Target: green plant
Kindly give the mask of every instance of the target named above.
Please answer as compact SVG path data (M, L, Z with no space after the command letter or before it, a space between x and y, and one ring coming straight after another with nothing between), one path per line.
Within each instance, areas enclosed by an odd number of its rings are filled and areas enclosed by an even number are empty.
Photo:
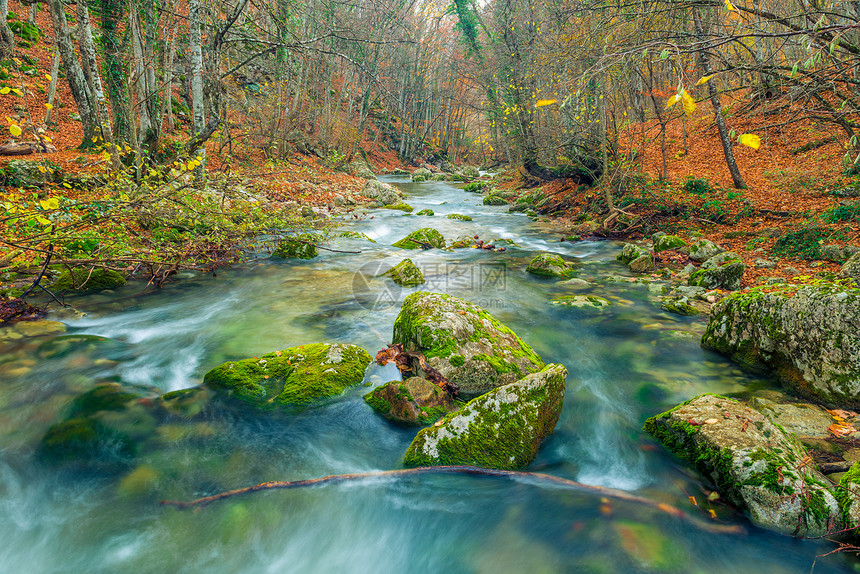
M838 205L822 213L822 219L829 222L834 223L856 221L860 222L860 205Z
M700 179L694 179L687 180L683 187L684 191L702 197L713 193L716 191L711 185L708 180L704 178Z
M775 243L772 250L774 254L785 256L796 257L800 259L813 260L820 256L821 246L823 240L832 236L827 230L816 226L805 227L789 233L779 238Z

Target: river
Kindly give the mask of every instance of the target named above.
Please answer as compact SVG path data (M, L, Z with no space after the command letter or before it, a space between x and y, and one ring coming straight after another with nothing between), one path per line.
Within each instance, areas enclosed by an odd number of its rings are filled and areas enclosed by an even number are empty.
M615 261L620 245L612 242L566 242L524 215L481 204L481 197L444 182L410 183L405 177L385 177L405 191L414 210L434 209L433 218L380 209L342 225L376 240L338 239L329 246L361 254L327 252L310 261L263 259L208 275L188 273L159 291L142 294L142 284L131 283L115 291L68 298L85 316L57 315L67 326L65 335L0 340L0 573L288 572L425 573L688 572L808 573L817 555L833 549L827 542L795 539L760 530L729 508L706 500L704 483L640 430L645 419L701 392L742 393L768 386L768 381L743 372L723 357L698 347L705 320L667 314L647 287L617 279L627 270ZM709 504L723 523L742 526L743 533L714 533L639 505L520 480L442 475L373 480L231 498L194 512L159 506L161 499L185 500L271 480L292 480L398 468L416 430L393 426L374 413L361 398L369 389L399 376L393 366L368 368L365 383L333 401L290 417L223 412L191 425L158 427L134 464L114 471L48 464L34 453L47 428L62 417L73 397L101 381L121 381L165 392L199 385L204 373L218 364L310 342L356 343L373 355L389 341L400 301L415 290L442 291L480 303L527 342L548 362L563 363L569 371L564 408L557 426L529 470L622 490L679 507L707 521ZM436 227L449 241L461 235L513 239L505 252L472 249L405 252L390 245L416 228ZM578 276L592 283L586 290L525 274L528 259L545 250L579 261ZM410 256L429 280L420 288L400 288L375 274ZM553 296L591 292L613 303L603 310L549 306ZM817 559L815 573L855 571L851 559L838 555ZM450 212L470 215L471 223L445 218Z

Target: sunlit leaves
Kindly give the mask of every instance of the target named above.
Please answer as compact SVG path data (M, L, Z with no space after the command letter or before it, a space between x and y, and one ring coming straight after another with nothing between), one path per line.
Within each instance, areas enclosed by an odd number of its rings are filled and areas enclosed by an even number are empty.
M714 77L714 73L710 75L704 76L699 79L695 84L695 86L698 86L707 83L710 79Z
M696 109L696 105L695 101L689 93L682 87L680 87L679 91L668 99L666 106L666 109L673 107L676 103L681 102L685 113L688 117L692 115Z
M732 4L730 0L725 0L725 6L728 11L737 11L736 7Z
M12 124L8 127L9 131L13 137L17 137L21 136L22 132L21 127L16 124Z
M750 147L754 149L759 149L761 144L761 140L759 136L754 134L746 133L739 136L737 140L739 144Z
M538 108L547 106L552 105L558 103L558 100L554 99L540 99L535 102L535 107Z

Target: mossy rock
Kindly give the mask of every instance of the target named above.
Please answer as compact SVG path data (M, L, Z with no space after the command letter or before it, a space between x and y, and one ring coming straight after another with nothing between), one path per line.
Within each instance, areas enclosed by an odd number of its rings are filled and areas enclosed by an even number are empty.
M686 248L682 248L681 252L687 254L692 261L702 263L715 256L726 251L725 249L707 239L702 238L695 241Z
M410 295L405 299L394 325L392 341L403 345L405 350L423 353L430 366L460 387L460 397L470 399L499 386L513 382L528 374L542 369L544 364L541 358L509 328L502 324L483 308L462 299L445 294L418 292ZM412 375L424 376L418 361L413 359Z
M68 418L77 418L89 416L102 411L124 411L129 403L140 400L144 396L140 393L132 391L117 383L107 383L98 385L94 388L76 397L69 406Z
M473 237L464 235L453 241L449 247L449 249L458 249L469 248L475 245L476 241Z
M309 405L323 399L339 395L348 388L362 382L367 365L372 361L370 355L359 347L347 344L323 344L319 343L298 346L275 352L260 357L225 363L211 370L204 376L203 385L222 395L260 409L266 410Z
M210 401L212 391L202 386L186 389L178 390L169 392L162 395L155 401L156 406L169 415L175 417L188 419L196 417L206 411Z
M458 409L461 405L439 387L428 380L418 377L411 377L403 381L392 381L367 393L364 397L365 401L376 411L389 420L406 425L427 425L433 423L446 414Z
M839 275L840 278L851 278L860 283L860 253L856 253L846 261L840 270Z
M494 206L498 206L507 205L510 203L505 199L496 195L488 195L483 198L483 205Z
M87 291L98 291L112 289L122 286L126 283L126 278L120 273L111 269L95 268L85 268L80 267L70 270L64 270L56 281L50 287L54 290L64 291L68 290Z
M435 212L431 209L424 209L419 211L414 215L421 216L434 216Z
M457 213L453 213L446 216L449 219L464 221L473 221L473 220L470 216L462 214Z
M307 240L294 238L286 238L281 240L273 254L273 257L288 259L293 258L309 260L318 256L318 252L316 246Z
M400 193L392 186L374 179L370 179L361 190L360 195L377 201L384 205L395 204L401 202Z
M411 233L406 237L394 243L393 246L405 249L425 249L430 248L445 249L445 239L440 232L432 228L422 228Z
M755 369L772 371L783 386L791 392L840 408L860 408L860 315L856 312L860 305L860 290L822 281L819 285L799 286L789 284L752 289L747 293L735 293L719 301L712 309L709 323L702 338L702 346L723 353L742 365Z
M683 316L694 316L699 314L699 310L688 303L687 299L682 297L683 298L667 298L662 301L661 308L671 313Z
M567 371L562 365L552 364L515 382L502 386L472 400L457 412L446 415L437 425L420 431L407 450L404 461L406 466L468 465L500 469L521 469L529 465L534 459L543 440L553 432L561 412L564 399Z
M87 417L66 420L51 426L41 441L39 448L39 455L54 463L74 461L113 461L130 459L136 455L137 447L129 437L106 426L96 419Z
M391 278L397 284L403 286L416 286L424 283L425 279L420 269L413 263L411 259L405 259L381 275Z
M636 244L628 243L623 246L621 253L616 258L624 264L628 265L633 261L642 257L651 255L650 251Z
M526 271L532 274L541 276L567 278L574 273L574 265L564 260L561 256L551 253L543 253L534 257L527 266Z
M360 232L352 231L346 231L335 235L336 238L359 239L368 241L372 243L376 243L376 241L365 234Z
M432 172L425 168L420 168L411 173L411 180L415 183L419 183L427 181L432 176Z
M761 413L732 399L706 393L646 421L644 428L672 452L691 465L718 488L721 495L733 504L748 511L753 522L759 526L787 534L807 536L822 536L832 530L841 530L839 506L829 487L829 481L811 464L803 464L808 453L798 440Z
M602 309L612 304L606 299L601 297L590 295L569 295L554 298L550 302L551 305L577 308Z
M411 177L413 183L422 183L427 181L428 179L426 176L422 175L412 175L412 179Z
M399 202L397 203L383 206L384 209L387 209L403 211L409 213L411 213L414 209L413 207L403 202Z
M629 262L628 266L633 273L650 273L654 271L655 265L653 256L649 253L647 253Z
M687 246L687 242L675 235L663 235L654 240L654 253L658 253L664 251L678 249Z
M703 287L707 289L736 290L740 288L742 279L746 266L741 260L738 255L732 252L723 252L710 258L702 264L700 268L692 273L688 280L688 285Z

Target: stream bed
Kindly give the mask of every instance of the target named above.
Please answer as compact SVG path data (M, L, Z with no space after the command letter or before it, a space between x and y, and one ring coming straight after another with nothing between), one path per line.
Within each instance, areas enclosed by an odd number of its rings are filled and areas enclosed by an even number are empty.
M115 291L67 298L84 316L57 315L67 325L65 334L19 337L8 328L0 336L0 573L288 572L427 573L692 572L807 573L854 572L858 563L842 554L815 559L833 548L828 542L792 539L755 528L739 513L705 498L706 485L640 430L645 419L703 392L742 393L770 386L769 381L744 372L724 357L699 348L706 319L668 314L647 287L617 279L630 273L614 260L620 248L616 242L564 242L524 215L481 204L481 197L444 182L410 183L406 177L384 177L405 191L414 210L433 209L432 218L378 208L360 220L345 221L342 230L363 232L376 241L338 239L329 246L358 254L323 251L312 261L264 259L214 274L189 274L153 294L134 282ZM67 410L73 398L101 381L119 381L164 392L197 386L206 372L219 364L310 342L354 343L374 355L388 343L402 298L417 290L446 292L478 303L511 328L548 362L564 363L569 372L564 408L557 426L528 470L625 491L682 508L707 524L709 506L721 522L742 527L742 533L716 533L641 505L522 480L471 476L433 475L363 481L235 497L192 512L158 505L160 499L188 500L272 480L294 480L397 469L417 429L394 426L375 414L362 398L370 389L400 376L392 365L369 367L363 384L325 404L288 417L225 412L189 426L163 425L154 430L152 444L130 465L106 472L83 466L51 466L36 454L41 437ZM435 227L450 241L462 235L514 240L504 253L474 249L405 251L390 245L419 227ZM577 276L592 283L586 290L524 273L528 260L545 250L579 261ZM422 269L428 284L402 289L378 274L408 256ZM568 294L595 294L613 303L603 310L550 306L550 298ZM474 221L447 219L450 213L469 215Z

